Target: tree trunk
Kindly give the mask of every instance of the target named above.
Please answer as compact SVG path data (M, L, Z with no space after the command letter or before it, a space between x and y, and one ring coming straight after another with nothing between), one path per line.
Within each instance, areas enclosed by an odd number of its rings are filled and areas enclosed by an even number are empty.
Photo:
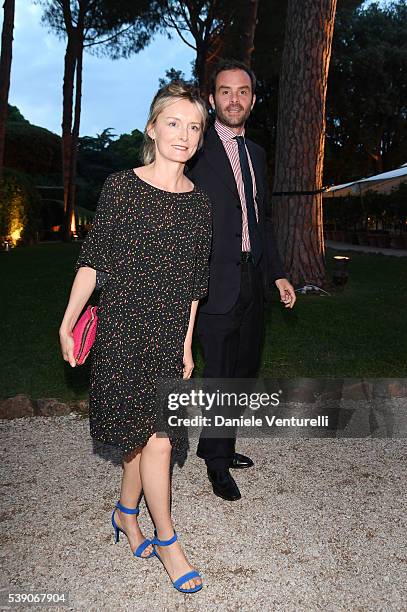
M74 119L71 137L71 150L70 163L69 186L66 214L66 225L69 229L70 233L76 233L75 212L76 180L77 154L80 128L81 105L82 89L82 78L83 56L84 47L83 38L79 32L77 42L77 53L75 85L75 98Z
M323 233L322 193L303 194L298 192L315 192L322 188L325 130L325 102L336 7L336 0L288 0L288 5L284 47L280 77L279 99L273 203L273 218L279 248L284 260L287 273L292 283L297 287L307 283L322 287L327 284L325 266L325 253ZM278 195L282 192L297 192L289 195Z
M5 138L7 114L12 56L13 30L14 26L15 0L5 0L3 5L4 13L4 17L2 35L0 65L0 180L2 179L3 171Z
M195 63L194 67L195 77L197 81L201 96L206 100L207 100L209 92L208 74L206 62L207 62L207 58L208 50L205 44L200 42L201 41L196 41L196 46L197 46Z
M250 68L251 65L251 61L254 48L254 40L257 22L257 17L259 0L250 0L246 3L246 7L243 23L244 25L241 46L241 55L243 63Z
M204 42L199 53L202 61L202 75L200 85L201 94L207 102L210 92L212 75L214 68L223 54L225 43L225 35L214 36L209 47Z
M74 33L68 32L67 46L66 49L64 66L63 99L62 136L62 162L64 195L64 222L62 230L62 238L66 241L70 241L70 225L68 221L68 211L70 208L70 181L72 162L72 120L75 72L77 61L77 54Z

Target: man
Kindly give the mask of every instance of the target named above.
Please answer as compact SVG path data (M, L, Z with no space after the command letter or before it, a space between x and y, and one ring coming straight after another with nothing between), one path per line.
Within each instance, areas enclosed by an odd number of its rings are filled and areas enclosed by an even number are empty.
M216 114L215 124L208 129L203 147L190 166L189 177L208 194L212 205L213 235L208 296L200 305L197 323L197 333L203 349L205 362L203 377L208 378L253 378L258 372L263 335L263 312L264 290L273 280L280 293L281 300L287 308L292 308L296 300L294 289L285 277L272 230L269 225L266 238L266 207L268 203L265 150L244 136L244 125L255 103L255 77L251 70L238 61L222 61L214 71L209 101ZM205 460L209 477L215 494L228 501L240 499L240 491L229 469L252 467L252 459L235 452L235 438L207 438L203 429L196 454Z

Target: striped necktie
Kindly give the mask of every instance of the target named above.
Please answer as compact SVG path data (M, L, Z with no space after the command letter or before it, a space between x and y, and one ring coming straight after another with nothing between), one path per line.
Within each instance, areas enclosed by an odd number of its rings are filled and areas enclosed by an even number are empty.
M241 169L243 181L247 213L249 235L252 257L254 265L258 264L262 256L263 251L257 221L253 195L253 185L244 137L242 136L234 136L237 142Z

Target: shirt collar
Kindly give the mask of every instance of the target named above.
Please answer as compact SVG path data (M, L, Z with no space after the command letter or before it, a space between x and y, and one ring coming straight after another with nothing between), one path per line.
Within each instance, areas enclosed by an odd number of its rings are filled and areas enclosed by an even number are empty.
M237 134L234 133L232 129L222 123L216 117L215 121L214 126L222 142L229 142L233 140ZM238 135L244 136L245 134L245 130L243 126L241 133Z

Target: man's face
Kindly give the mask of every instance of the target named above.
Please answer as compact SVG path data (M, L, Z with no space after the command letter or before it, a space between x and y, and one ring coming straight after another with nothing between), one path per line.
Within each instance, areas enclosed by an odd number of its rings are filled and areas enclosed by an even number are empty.
M231 128L239 128L243 127L255 103L255 96L252 91L252 86L250 77L244 70L238 69L221 71L217 76L216 81L216 87L214 97L211 93L209 99L211 106L215 109L217 117L223 124Z

